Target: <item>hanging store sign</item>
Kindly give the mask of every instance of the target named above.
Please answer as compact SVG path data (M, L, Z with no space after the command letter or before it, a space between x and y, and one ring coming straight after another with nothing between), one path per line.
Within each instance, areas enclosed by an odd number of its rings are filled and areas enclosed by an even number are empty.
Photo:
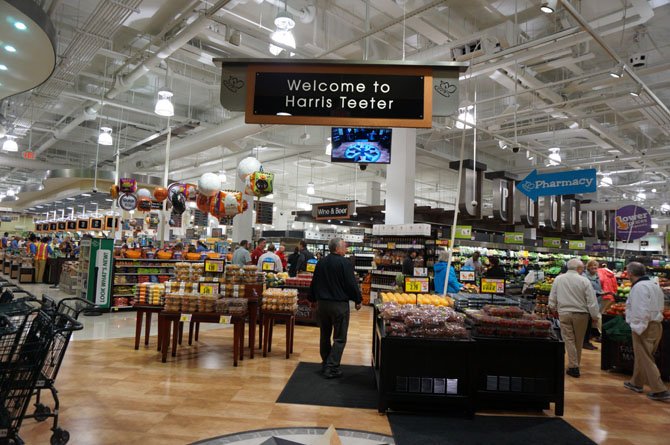
M523 244L524 240L524 233L522 232L504 232L504 243L509 244Z
M543 239L543 247L558 248L562 247L561 246L561 238L545 237Z
M596 174L596 169L586 169L582 170L566 171L561 172L544 174L538 174L537 170L533 170L529 175L517 184L518 190L522 193L534 200L541 196L582 194L596 192L597 187Z
M457 225L456 228L455 238L458 239L465 239L470 240L472 237L472 226L467 225Z
M459 211L461 215L470 219L482 219L482 185L484 176L483 173L487 167L485 164L468 159L462 161L463 173L461 176L461 182L459 202ZM453 161L448 164L451 169L459 171L461 166L461 161Z
M551 230L560 232L562 228L561 219L561 200L560 196L544 196L544 217L545 227Z
M592 237L596 235L596 218L595 211L591 210L581 210L581 232L583 236Z
M585 240L569 240L568 243L568 248L571 250L585 250L586 248L586 244Z
M312 215L315 220L342 219L349 219L354 211L354 201L343 201L341 202L335 202L319 204L314 204L312 207Z
M651 231L651 216L647 210L641 207L633 205L628 205L616 210L612 217L611 224L612 229L615 231L616 237L620 241L625 240L627 241L641 238Z
M467 63L446 62L423 65L408 63L307 60L239 59L215 59L222 63L221 104L230 111L245 111L245 122L250 123L315 125L362 126L428 128L432 127L432 116L447 116L455 113L458 108L458 73L466 69Z
M563 217L563 226L566 232L577 234L581 233L580 222L580 202L573 197L564 197L562 205Z
M486 173L485 177L492 180L493 189L493 215L496 220L508 224L513 222L514 218L514 182L516 175L503 171Z

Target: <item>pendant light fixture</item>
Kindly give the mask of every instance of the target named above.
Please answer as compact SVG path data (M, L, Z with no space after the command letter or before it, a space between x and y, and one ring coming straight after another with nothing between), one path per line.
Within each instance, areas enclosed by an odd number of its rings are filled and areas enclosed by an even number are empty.
M269 50L271 54L276 56L280 54L284 51L284 47L288 47L292 49L296 48L295 38L293 35L292 30L295 26L295 21L292 15L287 11L288 1L285 0L284 5L284 11L280 11L274 20L274 22L276 29L271 35L271 40L283 46L282 48L271 43L269 46ZM293 56L294 52L290 52L289 55Z
M10 135L6 135L5 137L6 139L2 146L2 150L4 151L11 152L17 152L18 150L18 145L16 141L14 140L16 136Z
M172 102L173 92L168 89L168 79L169 71L166 59L166 75L164 87L160 88L157 94L158 96L154 111L157 115L165 117L170 117L174 116L174 106Z
M600 182L600 186L603 187L609 187L613 185L613 181L610 175L609 174L605 174L601 180Z
M543 13L548 14L554 13L556 11L558 0L548 0L541 3L540 9Z
M307 195L314 195L315 193L315 185L313 182L313 168L311 158L310 160L310 180L307 185L307 189L306 191Z
M470 105L464 108L460 108L459 111L458 119L455 125L457 129L471 129L473 124L475 124L475 120L474 116L472 112L474 106Z
M559 165L562 161L562 159L560 153L560 148L558 147L554 147L549 149L550 153L551 152L548 159L547 166L555 166Z
M102 126L104 127L100 127L100 133L98 137L98 144L102 145L109 146L113 145L112 131L111 127Z

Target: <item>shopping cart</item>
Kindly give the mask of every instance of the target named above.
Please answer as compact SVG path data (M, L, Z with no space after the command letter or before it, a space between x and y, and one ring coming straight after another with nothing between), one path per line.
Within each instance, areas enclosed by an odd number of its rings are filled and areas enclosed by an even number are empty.
M24 444L18 435L22 422L53 343L57 336L70 336L73 331L82 329L82 325L67 314L50 314L25 302L14 302L10 305L3 305L0 310L0 444ZM70 436L66 431L52 435L51 444L65 444ZM21 304L24 309L21 313Z
M54 384L70 340L72 331L63 331L57 330L45 361L35 386L35 409L33 414L24 416L27 418L33 418L40 423L53 416L52 436L51 443L62 445L67 443L69 439L69 433L58 426L58 420L60 403L57 390ZM43 294L42 301L42 309L53 317L55 321L61 316L66 316L75 321L84 310L95 307L91 302L81 298L69 298L63 299L56 304L49 296ZM41 391L47 389L51 392L54 402L53 410L41 402Z

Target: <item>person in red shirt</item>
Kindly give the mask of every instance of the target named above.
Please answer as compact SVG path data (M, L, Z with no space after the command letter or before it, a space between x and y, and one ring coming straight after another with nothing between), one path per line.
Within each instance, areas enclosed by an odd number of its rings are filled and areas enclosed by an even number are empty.
M260 257L265 252L266 240L265 238L260 238L257 243L257 244L256 248L252 251L251 256L251 264L257 264Z
M287 258L285 254L285 244L281 243L279 249L276 253L277 255L280 259L282 263L283 269L285 271L287 271L288 262Z

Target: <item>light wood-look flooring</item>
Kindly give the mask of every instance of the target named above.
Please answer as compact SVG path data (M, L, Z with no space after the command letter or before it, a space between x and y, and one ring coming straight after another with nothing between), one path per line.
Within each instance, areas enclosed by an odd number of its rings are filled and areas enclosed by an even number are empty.
M284 358L284 328L279 326L275 330L272 353L266 359L257 354L255 359L248 360L248 350L238 369L232 366L232 329L219 329L202 332L198 345L181 347L176 358L168 357L168 363L161 363L154 335L149 347L134 351L134 338L72 341L57 382L61 400L61 426L69 431L73 445L124 444L181 444L229 433L262 428L300 426L330 426L365 430L391 434L386 417L370 410L279 404L275 401L299 361L318 362L318 328L296 325L294 353L289 361ZM602 372L599 367L600 351L585 351L581 379L566 378L566 403L564 419L598 443L642 445L670 443L670 404L648 400L643 394L636 394L622 387L626 376ZM353 312L343 362L349 364L370 364L372 310L364 307L360 312ZM49 444L50 419L42 423L27 419L21 429L21 437L29 444ZM551 416L554 411L545 411L544 415ZM519 414L496 412L490 414Z

